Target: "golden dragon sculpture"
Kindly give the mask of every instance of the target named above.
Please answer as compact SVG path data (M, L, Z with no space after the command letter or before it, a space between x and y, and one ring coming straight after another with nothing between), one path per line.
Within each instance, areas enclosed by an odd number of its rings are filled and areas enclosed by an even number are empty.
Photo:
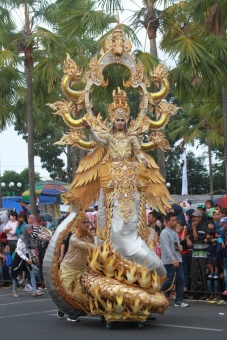
M104 149L98 146L94 140L88 140L83 131L83 122L85 118L96 131L105 132L110 129L108 121L103 119L100 114L96 118L93 114L90 94L94 86L107 86L109 82L104 80L103 70L109 65L119 64L125 66L130 72L130 78L127 82L123 82L123 86L137 88L141 96L140 111L137 118L130 122L129 134L137 136L141 140L144 133L148 136L146 142L141 142L141 147L144 152L157 147L165 151L171 147L161 131L157 131L164 128L170 117L176 113L177 109L173 104L162 101L169 92L168 71L164 65L159 65L151 71L149 80L144 74L143 64L139 60L137 63L131 52L131 41L124 35L119 22L111 35L106 38L99 59L97 55L90 60L89 69L85 74L68 55L64 64L64 75L61 85L67 100L56 102L48 105L54 110L54 114L61 115L65 123L70 127L70 131L56 144L69 145L87 150L94 150L81 161L72 184L72 189L67 195L67 201L74 204L75 196L83 198L85 207L97 200L100 184L99 174L100 170L100 165L106 155ZM44 261L45 280L49 293L58 307L70 315L77 315L79 310L86 314L101 315L108 321L124 320L145 321L151 312L163 313L168 306L168 302L163 294L159 292L162 281L155 270L151 272L143 265L127 260L118 254L111 244L110 237L110 222L108 218L112 213L111 198L109 194L106 204L107 219L104 233L98 235L106 241L98 247L90 251L88 259L89 268L81 276L80 283L84 293L83 297L75 296L64 288L58 273L58 256L63 239L72 227L76 220L76 213L72 212L62 224L58 227L51 240ZM157 205L162 209L163 202L168 205L166 197L170 197L164 181L152 157L146 155L148 160L148 169L152 170L152 185L147 192L147 196L141 195L143 201L141 207L145 205L146 196L150 205ZM138 224L139 234L148 246L153 244L152 240L148 240L146 220L144 213ZM160 84L160 89L154 93L148 91L152 82ZM151 119L147 114L150 106L155 107L156 120ZM82 106L84 106L86 113L84 117L75 119L75 117ZM125 92L119 89L114 95L125 100ZM80 84L81 90L73 89L74 84Z

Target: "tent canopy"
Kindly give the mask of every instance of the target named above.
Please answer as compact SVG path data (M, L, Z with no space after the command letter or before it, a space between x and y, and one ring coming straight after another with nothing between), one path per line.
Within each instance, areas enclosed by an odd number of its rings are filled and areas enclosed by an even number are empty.
M50 204L61 203L62 200L61 195L66 192L70 191L70 184L60 181L55 181L49 180L47 181L43 181L35 183L35 192L37 196L37 201L38 199L39 203ZM26 202L30 202L30 192L29 187L22 195L22 201L28 203Z

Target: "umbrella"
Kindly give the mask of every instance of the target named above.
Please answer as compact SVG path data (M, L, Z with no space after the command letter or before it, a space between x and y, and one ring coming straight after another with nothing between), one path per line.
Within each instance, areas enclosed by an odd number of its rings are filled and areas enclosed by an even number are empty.
M213 200L215 206L217 204L219 205L223 208L227 208L227 196L224 196L217 198Z
M70 189L70 184L60 181L46 180L48 181L43 181L35 183L35 192L38 197L40 203L52 204L56 203L59 196L64 193L69 191ZM22 201L26 202L30 202L30 192L29 188L24 192L22 194Z

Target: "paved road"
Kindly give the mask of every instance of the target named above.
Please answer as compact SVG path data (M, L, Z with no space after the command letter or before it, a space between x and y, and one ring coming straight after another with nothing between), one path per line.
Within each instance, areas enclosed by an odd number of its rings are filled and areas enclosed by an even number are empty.
M111 329L107 330L104 323L97 317L87 316L81 319L80 323L67 322L66 318L60 320L56 316L56 307L46 292L42 297L34 298L27 292L19 291L20 296L17 299L12 297L12 291L8 288L0 288L0 338L8 340L66 340L70 339L87 340L141 340L161 339L176 340L180 339L185 340L224 340L227 336L227 305L210 304L204 301L190 301L190 307L186 308L179 308L173 307L173 302L170 300L170 306L164 315L157 315L157 320L147 322L144 329L138 329L136 324L128 323L117 323L113 324Z

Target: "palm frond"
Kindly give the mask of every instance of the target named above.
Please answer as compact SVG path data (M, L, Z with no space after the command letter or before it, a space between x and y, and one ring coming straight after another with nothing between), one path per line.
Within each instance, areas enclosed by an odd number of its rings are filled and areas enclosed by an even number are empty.
M42 27L37 27L36 31L35 31L27 41L28 45L33 43L34 40L37 45L37 48L45 48L48 54L50 53L57 48L61 49L65 47L65 37L61 35L52 32Z
M104 9L109 12L112 13L116 13L116 11L121 10L122 10L122 1L118 0L97 0L97 5L102 7L102 9Z

